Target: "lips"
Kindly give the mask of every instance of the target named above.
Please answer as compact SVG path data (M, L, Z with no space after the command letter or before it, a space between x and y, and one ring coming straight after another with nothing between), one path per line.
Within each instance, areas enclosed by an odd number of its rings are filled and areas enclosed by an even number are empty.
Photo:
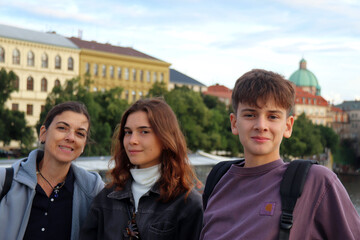
M251 137L252 139L258 142L265 142L269 140L269 138L265 137L257 136L253 136L255 137Z
M127 151L131 154L136 154L142 152L142 150L129 150Z
M74 151L74 149L72 147L63 145L59 145L59 148L65 151Z

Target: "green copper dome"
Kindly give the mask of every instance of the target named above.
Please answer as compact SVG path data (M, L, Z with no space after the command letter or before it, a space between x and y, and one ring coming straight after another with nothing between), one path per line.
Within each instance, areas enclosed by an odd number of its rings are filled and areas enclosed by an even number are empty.
M306 65L306 61L303 59L301 59L300 64L300 68L291 75L289 79L292 82L297 86L302 87L312 87L316 88L316 95L320 95L321 88L316 77L311 71L307 70Z

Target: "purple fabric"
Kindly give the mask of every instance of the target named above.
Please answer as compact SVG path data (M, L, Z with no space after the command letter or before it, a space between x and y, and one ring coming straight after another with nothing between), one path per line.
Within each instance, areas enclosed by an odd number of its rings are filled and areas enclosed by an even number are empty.
M287 166L281 159L258 167L249 168L233 165L215 187L209 199L207 208L204 214L204 225L200 239L204 240L235 239L278 239L281 210L280 189L280 183ZM360 219L345 189L334 173L322 166L315 165L311 168L301 196L298 200L294 212L294 224L290 234L290 239L360 239Z

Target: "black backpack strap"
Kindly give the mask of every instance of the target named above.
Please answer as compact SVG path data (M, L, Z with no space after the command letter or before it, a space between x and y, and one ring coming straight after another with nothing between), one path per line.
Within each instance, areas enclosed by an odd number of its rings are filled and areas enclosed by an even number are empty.
M245 159L238 159L234 160L228 161L223 161L218 163L213 167L208 176L206 182L203 194L202 196L203 200L203 209L205 210L207 205L208 199L212 192L215 186L222 177L228 170L231 166L233 164L237 164L245 161L243 160Z
M280 187L281 202L282 208L282 212L280 220L280 230L279 239L282 240L289 239L290 230L292 226L293 222L293 211L296 204L297 198L300 197L310 168L314 164L318 164L318 161L308 160L293 160L289 165L283 176L283 178Z
M10 168L6 168L5 176L5 180L4 184L3 189L0 196L0 201L1 201L3 197L7 194L11 187L14 173L14 170L11 166Z

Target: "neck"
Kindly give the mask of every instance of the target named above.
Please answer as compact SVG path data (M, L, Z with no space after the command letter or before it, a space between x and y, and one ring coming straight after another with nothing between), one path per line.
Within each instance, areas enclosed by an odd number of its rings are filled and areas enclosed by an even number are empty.
M50 182L52 186L56 186L59 183L64 181L69 170L71 163L61 164L56 163L58 162L50 161L44 156L44 157L41 161L38 166L38 169L45 178Z
M271 156L265 155L267 156L247 156L247 154L244 154L245 159L245 163L244 167L255 167L263 165L277 160L280 159L280 155L275 155Z

